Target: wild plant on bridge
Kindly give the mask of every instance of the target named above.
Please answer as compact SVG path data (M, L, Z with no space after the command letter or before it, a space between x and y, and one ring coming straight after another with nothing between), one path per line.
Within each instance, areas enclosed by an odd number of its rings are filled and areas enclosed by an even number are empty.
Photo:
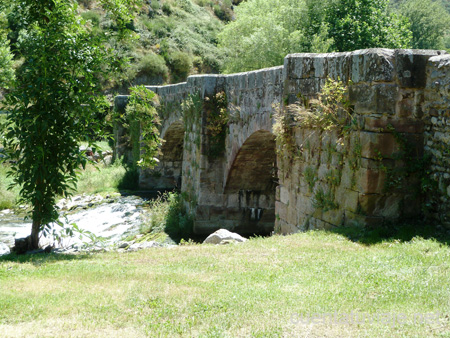
M157 95L143 86L137 86L130 88L131 93L128 100L125 115L121 117L125 127L131 127L133 124L136 129L136 133L131 133L132 141L134 144L133 148L140 152L132 158L140 158L136 165L147 168L153 168L157 163L156 157L160 152L160 148L163 141L160 137L158 128L161 123L156 107L159 103Z

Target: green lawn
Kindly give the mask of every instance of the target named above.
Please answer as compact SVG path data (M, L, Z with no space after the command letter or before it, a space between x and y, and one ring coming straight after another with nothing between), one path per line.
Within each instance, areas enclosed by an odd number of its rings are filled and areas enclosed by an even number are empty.
M437 241L416 238L408 242L392 241L369 245L364 245L350 241L342 235L316 231L283 237L279 236L253 239L243 244L221 246L191 245L169 248L157 248L126 254L110 253L70 256L45 255L0 258L0 337L288 337L450 337L450 247ZM314 319L306 317L301 321L301 315L315 315Z

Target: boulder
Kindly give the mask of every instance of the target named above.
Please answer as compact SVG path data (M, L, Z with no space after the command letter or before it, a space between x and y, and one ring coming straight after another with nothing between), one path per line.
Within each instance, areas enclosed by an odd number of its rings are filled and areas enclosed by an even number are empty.
M231 232L225 229L220 229L210 235L205 239L203 243L208 244L226 244L236 242L244 242L248 240L236 233Z
M10 251L9 247L5 244L0 242L0 256L9 254L10 252Z

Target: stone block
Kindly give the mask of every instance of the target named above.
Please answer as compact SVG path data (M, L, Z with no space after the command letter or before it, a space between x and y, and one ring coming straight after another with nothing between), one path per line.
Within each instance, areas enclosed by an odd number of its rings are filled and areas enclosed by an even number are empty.
M282 186L281 185L279 190L280 192L280 199L281 203L283 203L287 205L289 204L289 191L286 187Z
M275 204L275 210L276 216L277 214L279 218L286 221L287 219L287 208L286 204L276 201Z
M391 82L394 78L394 51L387 49L367 49L363 50L359 50L351 53L351 79L353 83L366 82Z
M355 105L355 109L357 112L374 111L376 108L375 94L376 94L375 90L367 84L363 83L356 85L354 84L349 86L349 98L351 105Z
M289 206L287 212L287 222L290 224L297 225L298 223L298 212L295 206Z
M346 52L342 53L333 53L327 54L328 66L328 76L333 79L341 79L345 83L347 83L349 79L349 72L351 60L350 54L352 53Z
M396 70L400 86L410 88L424 88L426 84L426 66L429 58L433 56L439 55L440 51L426 50L417 50L406 49L402 50L396 50Z
M424 122L420 120L412 119L400 119L378 118L367 116L364 119L364 130L374 132L389 132L392 127L396 132L403 133L423 133L424 129Z
M339 187L336 191L335 195L335 199L338 204L339 202L339 205L340 209L349 211L353 212L357 212L358 208L359 198L359 193L355 191L341 187Z
M278 233L284 235L292 234L300 232L299 231L299 229L294 225L280 220L279 222L278 220L276 227L278 230L277 234Z
M344 222L344 211L340 209L336 209L338 210L329 210L325 212L322 213L322 220L325 222L335 226L339 226L343 224Z
M397 219L400 215L400 207L402 196L395 194L386 195L374 194L359 194L359 203L361 211L364 215L369 216L381 216L392 219Z
M398 100L399 89L397 85L389 84L378 85L374 86L375 93L376 109L376 113L380 114L384 114L395 115L396 111L396 104Z
M387 168L393 168L395 165L396 161L391 159L381 159L383 160L365 158L361 158L361 162L360 168L380 170L384 167Z
M385 190L386 178L386 172L380 169L370 169L362 168L357 172L356 185L355 189L359 192L365 194L381 193Z
M346 212L345 219L345 226L354 226L368 228L376 228L382 226L384 223L384 217L378 216L367 216L355 213L350 212Z
M362 131L360 132L361 156L367 158L377 159L382 158L393 158L393 155L400 150L400 148L393 134L389 133L378 133Z

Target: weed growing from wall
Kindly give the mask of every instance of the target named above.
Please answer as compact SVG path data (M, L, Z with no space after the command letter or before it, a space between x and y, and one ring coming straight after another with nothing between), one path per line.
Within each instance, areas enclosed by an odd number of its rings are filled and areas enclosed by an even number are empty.
M307 185L309 192L313 194L312 201L313 207L324 212L339 208L335 200L335 190L341 183L343 165L348 164L353 174L351 185L355 185L355 172L359 169L361 162L361 147L358 137L352 141L353 132L359 130L358 125L349 103L348 94L348 88L340 81L329 79L315 99L309 99L299 94L299 101L294 104L288 105L283 109L276 109L274 117L275 121L273 131L276 137L278 157L287 160L283 161L286 168L280 167L281 171L289 172L290 168L286 167L286 163L291 163L294 159L306 161L309 165L305 167L300 177ZM320 155L324 151L326 164L331 165L332 159L337 157L336 167L329 170L322 179L324 184L319 185L318 166L321 160L311 160ZM323 150L322 139L323 135L333 135L337 136L337 141L330 141ZM304 136L304 143L299 145L296 141L295 131L300 129ZM316 137L319 141L318 147L310 144ZM347 151L345 145L351 145L353 150Z
M137 165L148 168L153 168L157 163L155 156L159 155L162 142L158 128L161 124L156 107L159 101L157 95L143 86L130 87L130 94L124 116L119 116L124 126L130 129L131 142L133 146L133 159L139 158ZM140 122L145 120L145 124Z
M229 114L227 107L228 106L226 93L222 91L210 97L205 97L204 102L204 109L206 113L206 133L208 137L208 145L207 156L212 159L217 158L222 155L225 149L225 141L228 130Z

